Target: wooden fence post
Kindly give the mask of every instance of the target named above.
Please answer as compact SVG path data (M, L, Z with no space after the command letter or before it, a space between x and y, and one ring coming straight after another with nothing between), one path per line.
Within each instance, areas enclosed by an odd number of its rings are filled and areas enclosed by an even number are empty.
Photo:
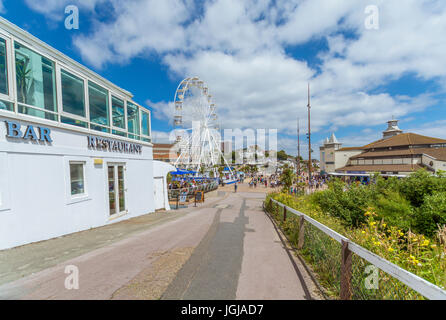
M347 241L342 240L342 253L341 268L340 291L340 296L341 300L351 300L352 296L351 284L352 272L352 252L349 250Z
M302 249L304 245L304 241L305 231L304 226L305 220L303 214L300 218L299 233L298 246L296 247L300 250Z
M284 215L283 220L285 222L286 222L287 216L287 211L286 206L284 206L283 217Z

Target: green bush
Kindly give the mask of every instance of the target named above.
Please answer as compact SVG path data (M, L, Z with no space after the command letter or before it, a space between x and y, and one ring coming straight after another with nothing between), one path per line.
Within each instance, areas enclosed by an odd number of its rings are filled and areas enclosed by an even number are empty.
M400 192L410 201L413 206L418 208L422 206L424 202L425 197L432 195L435 192L442 191L446 191L446 179L439 177L434 176L429 173L425 170L420 170L406 178L401 180L400 187Z
M371 202L372 194L370 189L362 185L352 184L349 188L340 180L336 179L329 184L329 189L323 192L315 193L313 196L313 201L320 207L323 212L339 218L342 220L345 225L350 226L357 227L365 222L365 218L364 213Z
M426 196L424 200L424 204L419 208L418 213L416 217L416 231L430 237L432 237L438 229L438 226L446 225L446 192L437 192L433 194Z
M413 223L414 216L412 207L409 201L404 198L399 192L395 191L384 190L383 193L378 195L374 204L375 211L379 219L383 219L386 223L390 225L395 226L407 232L411 227Z

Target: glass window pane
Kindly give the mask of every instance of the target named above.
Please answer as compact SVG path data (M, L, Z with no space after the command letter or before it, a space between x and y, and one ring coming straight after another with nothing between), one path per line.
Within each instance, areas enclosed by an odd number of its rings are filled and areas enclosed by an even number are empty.
M18 112L36 117L39 117L45 119L57 121L58 119L58 115L41 110L25 106L19 104L18 107Z
M141 131L142 129L142 135L150 136L150 127L149 114L146 112L142 111L142 126Z
M105 89L89 81L89 101L90 121L102 125L109 126L108 91Z
M85 107L84 90L84 81L80 78L64 70L61 70L62 93L63 111L66 112L83 117L87 116L86 115Z
M78 164L70 163L70 173L71 191L71 195L77 195L85 193L84 178L84 165L82 164Z
M5 40L0 38L0 93L2 93L6 95L8 95L8 78L7 68L6 47L6 42Z
M118 183L119 203L119 211L122 212L126 210L125 207L125 199L124 192L125 194L124 181L124 170L123 166L118 166Z
M112 134L113 134L125 137L128 135L124 132L116 130L112 130Z
M106 127L99 126L91 124L90 125L90 129L102 132L106 132L109 133L110 131L110 129Z
M0 101L0 110L5 110L14 111L14 105L13 103L1 100Z
M122 100L112 96L112 110L113 126L125 129L125 116L124 101Z
M127 110L128 128L128 132L131 133L139 135L139 115L138 106L137 106L130 102L127 102Z
M55 73L54 63L48 59L21 45L15 42L16 79L17 85L17 92L18 102L34 106L41 109L57 112Z
M115 189L115 187L114 166L108 166L108 179L109 199L109 203L110 215L115 214L117 210L116 209Z
M81 127L88 128L88 123L83 121L81 121L77 119L72 119L67 117L61 116L61 122L63 123L72 125Z

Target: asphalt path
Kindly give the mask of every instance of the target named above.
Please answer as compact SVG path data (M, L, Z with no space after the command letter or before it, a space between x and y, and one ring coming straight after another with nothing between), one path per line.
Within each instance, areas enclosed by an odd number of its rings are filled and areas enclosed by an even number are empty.
M105 231L100 229L93 229L68 238L56 252L49 250L47 255L43 247L57 247L49 241L26 246L26 250L33 251L33 246L39 248L31 260L16 262L15 272L8 266L3 268L9 275L0 287L0 299L189 299L223 300L244 299L290 299L295 300L318 299L317 291L311 278L262 209L262 204L265 194L260 192L228 192L226 196L216 198L201 207L185 209L170 213L162 213L159 219L155 219L150 223L143 219L113 227L108 233L110 241L101 242L101 246L85 246L67 258L57 260L63 250L86 238L93 239ZM34 260L42 261L56 255L53 265L38 264L39 268L31 269ZM72 278L75 274L69 271L74 267L78 272L78 287L73 288ZM33 270L30 274L22 275L16 266L25 262L23 270ZM8 257L14 257L16 253L24 248L8 249ZM8 264L5 253L0 252L1 264ZM132 232L125 232L132 226Z

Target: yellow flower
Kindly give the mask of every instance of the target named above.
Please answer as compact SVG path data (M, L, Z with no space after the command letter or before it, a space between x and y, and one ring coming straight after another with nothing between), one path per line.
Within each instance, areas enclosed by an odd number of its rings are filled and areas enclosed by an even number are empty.
M430 242L430 241L426 239L426 241L425 239L421 245L422 246L428 246Z
M386 227L388 225L384 223L384 224L381 225L384 227Z
M394 252L395 250L393 248L389 247L388 250L390 252Z
M366 234L366 232L364 231L362 231L362 234Z

